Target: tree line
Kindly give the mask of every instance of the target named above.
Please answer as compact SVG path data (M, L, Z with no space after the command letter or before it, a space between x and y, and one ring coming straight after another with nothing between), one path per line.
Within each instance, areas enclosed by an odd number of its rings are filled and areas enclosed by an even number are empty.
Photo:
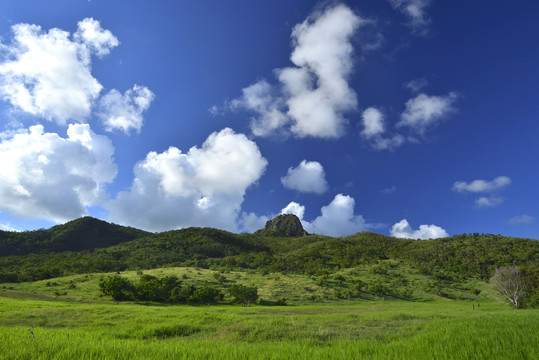
M107 296L111 296L114 301L145 301L195 305L204 304L215 304L223 301L225 294L219 289L205 283L197 286L192 284L184 284L177 276L167 276L160 278L150 275L142 274L138 282L134 282L124 277L118 275L108 276L100 280L99 287L102 294ZM230 303L237 304L241 304L245 306L256 303L259 299L258 290L255 286L250 286L239 284L235 284L226 289L230 299ZM277 305L285 305L286 302L283 298Z

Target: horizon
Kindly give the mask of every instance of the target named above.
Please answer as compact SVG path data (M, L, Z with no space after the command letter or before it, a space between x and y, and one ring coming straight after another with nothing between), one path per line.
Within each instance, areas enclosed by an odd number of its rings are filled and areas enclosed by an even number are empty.
M192 228L205 229L212 229L222 231L228 231L220 229L208 227L195 227L197 226L174 229L170 229L156 232L148 231L129 225L123 225L90 216L89 214L81 217L67 221L64 223L51 225L51 227L45 228L40 228L29 230L6 230L0 229L0 231L17 233L20 232L26 232L48 230L56 226L63 226L69 223L85 218L89 218L95 220L102 221L108 224L118 226L132 228L136 230L146 231L150 234L158 234L173 231L179 231ZM343 238L355 235L360 233L367 232L394 238L420 241L431 240L435 240L438 238L430 238L426 239L420 238L408 238L379 233L375 231L366 230L362 230L358 232L341 237ZM461 234L453 234L447 238L452 238L458 236L473 236L477 235L482 236L497 236L509 238L520 238L509 235L486 233L463 233ZM259 229L252 232L230 232L237 235L245 234L254 235L259 230L263 230L265 227ZM313 233L307 233L306 237L310 235L321 236L325 236L325 235ZM539 241L537 238L529 238L519 237L522 239ZM284 215L298 216L294 214L278 214L275 218ZM292 237L299 237L297 236L289 236ZM338 236L333 238L339 238Z
M100 1L34 1L0 3L0 227L3 231L22 231L47 228L86 216L155 233L189 227L210 227L236 233L253 232L264 227L266 221L282 213L296 214L307 232L337 237L368 231L401 238L424 239L476 233L539 239L537 169L539 107L535 98L539 91L536 79L539 50L528 42L539 34L535 19L539 4L529 2L515 6L498 0L485 5L460 1L445 3L438 0L338 1L279 1L257 4L244 0L231 4L208 0L169 4L134 1L127 5Z

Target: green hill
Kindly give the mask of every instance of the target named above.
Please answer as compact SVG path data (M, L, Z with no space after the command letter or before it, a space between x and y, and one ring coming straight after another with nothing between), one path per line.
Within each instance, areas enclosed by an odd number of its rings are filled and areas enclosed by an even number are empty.
M518 265L527 274L532 297L537 298L537 284L539 277L539 241L486 234L470 234L430 240L400 239L369 232L361 232L348 237L338 238L317 235L279 236L279 229L263 237L264 231L253 234L237 234L210 228L190 228L159 233L151 233L107 223L96 219L85 217L50 229L18 233L0 232L0 283L33 281L74 274L154 269L168 267L193 267L218 271L248 271L262 276L275 273L307 276L318 285L349 297L360 296L365 293L408 299L413 292L406 290L417 285L429 292L442 296L450 294L449 288L462 287L470 279L487 281L498 266ZM412 279L423 279L414 285Z
M39 253L44 254L53 252L70 251L79 251L107 247L135 239L150 233L140 230L108 223L91 217L82 217L62 225L58 225L46 230L42 229L34 231L20 232L14 232L0 231L0 256L19 255L23 255L31 253Z

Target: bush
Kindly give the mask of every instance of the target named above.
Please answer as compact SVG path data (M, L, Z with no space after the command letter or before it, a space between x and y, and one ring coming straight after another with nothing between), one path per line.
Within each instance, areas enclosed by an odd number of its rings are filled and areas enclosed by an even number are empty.
M245 306L254 303L258 300L258 291L257 287L253 286L247 286L239 284L235 284L229 288L228 292L233 298L231 302L237 304L241 304Z
M203 286L203 287L196 289L192 295L188 299L188 303L193 304L198 304L202 303L207 304L215 303L223 299L224 295L221 291L212 287L207 286Z
M99 286L101 291L104 295L111 295L114 301L119 301L132 300L134 297L134 291L135 289L132 283L127 279L116 275L114 276L109 276L103 279L99 282Z

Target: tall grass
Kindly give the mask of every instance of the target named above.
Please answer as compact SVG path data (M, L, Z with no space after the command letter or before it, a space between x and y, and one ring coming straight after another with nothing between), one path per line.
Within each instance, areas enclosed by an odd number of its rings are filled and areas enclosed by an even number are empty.
M470 302L443 301L426 303L402 302L367 302L343 305L319 305L280 307L243 307L227 306L201 307L179 306L149 306L133 304L88 304L0 298L0 359L364 359L539 359L539 310L514 310L504 305L493 303L482 303L480 308L473 309ZM27 330L34 326L35 341Z

